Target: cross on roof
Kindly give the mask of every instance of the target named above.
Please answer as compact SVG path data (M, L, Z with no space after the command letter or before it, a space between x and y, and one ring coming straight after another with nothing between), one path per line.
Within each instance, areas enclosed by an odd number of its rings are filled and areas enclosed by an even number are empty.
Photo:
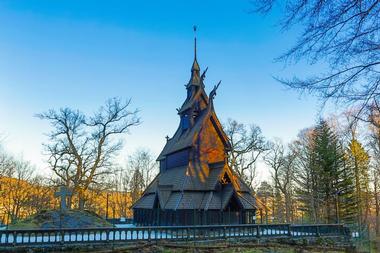
M67 198L68 196L72 196L72 192L65 186L60 186L59 191L54 194L55 197L60 197L60 207L61 211L63 211L67 209Z

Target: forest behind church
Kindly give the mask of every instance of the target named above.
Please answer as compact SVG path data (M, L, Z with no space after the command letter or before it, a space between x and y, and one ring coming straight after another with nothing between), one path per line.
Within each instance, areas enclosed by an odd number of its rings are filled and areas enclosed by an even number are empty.
M228 120L224 125L224 129L231 142L232 148L227 159L235 172L240 175L251 188L257 198L258 209L257 216L257 223L339 223L350 224L379 233L380 211L379 195L380 129L377 123L379 119L377 114L372 115L372 121L364 123L356 120L353 112L348 111L340 115L316 120L315 126L307 126L289 143L284 143L279 139L270 139L264 136L259 126L242 124L234 120ZM92 182L84 194L84 208L107 218L132 217L131 206L141 195L158 171L154 156L149 150L141 149L129 155L127 165L121 166L113 160L109 171ZM1 148L0 163L0 217L3 223L15 221L45 209L59 208L59 201L53 196L61 182L57 176L47 177L37 175L33 166L19 158L10 155ZM271 176L267 178L259 178L257 173L258 167L265 165ZM73 195L72 208L79 208L78 196Z
M60 209L60 200L53 195L58 191L58 186L62 184L53 176L47 176L39 175L35 167L28 162L20 158L10 155L2 148L0 152L0 222L4 224L12 223L44 210L55 209ZM130 208L133 202L137 200L156 172L156 165L153 157L149 150L145 149L139 149L129 156L126 166L119 166L115 167L110 174L91 186L84 194L85 204L85 209L93 212L105 218L109 218L132 217L132 212ZM70 208L78 209L78 197L74 195L72 199L72 204Z

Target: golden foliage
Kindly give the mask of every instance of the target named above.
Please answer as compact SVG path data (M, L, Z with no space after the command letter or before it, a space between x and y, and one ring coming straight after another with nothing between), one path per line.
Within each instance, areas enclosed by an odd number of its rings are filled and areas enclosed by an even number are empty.
M30 182L25 180L14 178L4 177L0 179L0 221L5 224L20 219L24 218L45 209L59 209L59 199L54 197L54 192L56 191L56 187L44 185L39 181ZM131 217L132 213L131 208L131 200L130 193L122 192L89 190L85 192L86 203L85 208L94 212L103 217L113 218L126 217Z

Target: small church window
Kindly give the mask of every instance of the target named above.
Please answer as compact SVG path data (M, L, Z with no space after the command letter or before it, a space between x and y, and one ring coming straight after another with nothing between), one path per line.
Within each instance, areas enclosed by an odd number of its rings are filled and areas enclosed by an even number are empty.
M190 122L189 118L187 114L186 114L182 116L181 121L182 130L187 130L190 126Z
M187 89L187 98L190 98L192 94L192 93L191 89Z

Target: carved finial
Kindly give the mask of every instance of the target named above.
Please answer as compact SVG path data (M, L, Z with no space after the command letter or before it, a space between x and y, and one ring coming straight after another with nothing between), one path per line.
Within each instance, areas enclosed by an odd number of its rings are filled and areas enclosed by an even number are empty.
M170 137L168 135L165 137L167 142L168 140L169 142Z
M203 81L205 79L208 68L207 66L206 68L203 72L201 76L201 80Z
M216 91L218 88L221 82L221 80L220 80L217 85L215 85L213 89L210 93L209 95L209 99L212 101L216 95Z

